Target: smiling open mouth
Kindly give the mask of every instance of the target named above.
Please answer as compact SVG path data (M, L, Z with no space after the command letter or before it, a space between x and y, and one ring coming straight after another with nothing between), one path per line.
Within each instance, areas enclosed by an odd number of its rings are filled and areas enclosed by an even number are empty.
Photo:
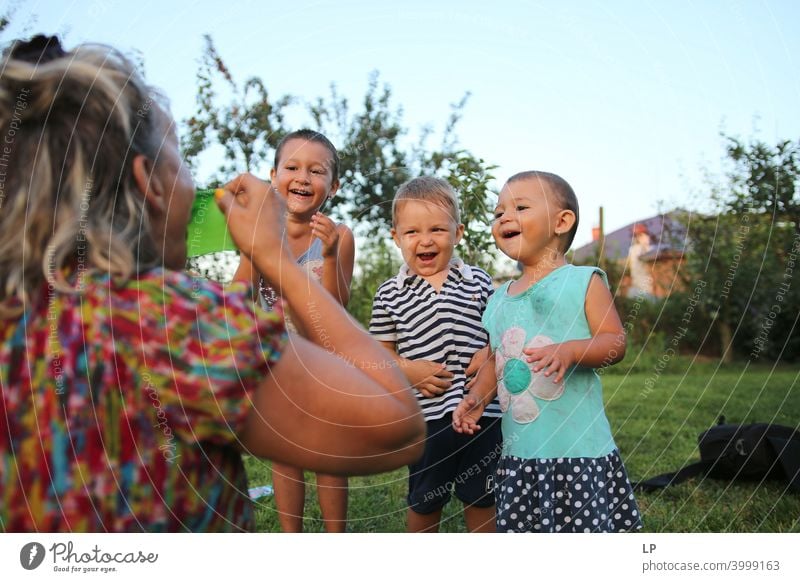
M294 189L290 189L289 192L291 194L303 197L309 197L313 196L313 193L309 191L305 190Z
M509 239L517 236L521 233L518 231L510 231L508 232L502 233L502 235L501 235L503 239Z
M416 256L421 260L425 262L431 261L436 257L438 253L434 252L428 252L424 253L420 253Z

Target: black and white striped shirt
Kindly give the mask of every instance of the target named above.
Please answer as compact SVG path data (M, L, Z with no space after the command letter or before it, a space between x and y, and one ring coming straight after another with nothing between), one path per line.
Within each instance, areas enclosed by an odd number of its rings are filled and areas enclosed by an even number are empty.
M436 398L426 398L417 391L417 398L427 421L439 419L455 409L465 393L465 371L473 355L488 343L488 335L481 324L481 317L493 288L490 276L480 268L468 266L459 260L453 260L447 278L438 294L426 280L410 271L407 265L403 265L398 275L384 282L376 292L369 329L375 340L395 343L396 354L410 360L424 359L446 364L448 370L453 373L451 388ZM495 417L503 416L496 400L485 409L484 415Z

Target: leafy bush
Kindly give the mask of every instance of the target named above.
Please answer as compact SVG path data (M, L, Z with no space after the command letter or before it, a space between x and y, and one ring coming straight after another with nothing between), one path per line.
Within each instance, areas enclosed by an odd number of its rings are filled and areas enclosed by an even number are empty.
M391 277L397 274L401 264L393 245L387 238L376 238L367 240L364 246L359 249L359 256L351 288L351 294L348 309L349 313L366 328L371 317L372 303L377 287Z

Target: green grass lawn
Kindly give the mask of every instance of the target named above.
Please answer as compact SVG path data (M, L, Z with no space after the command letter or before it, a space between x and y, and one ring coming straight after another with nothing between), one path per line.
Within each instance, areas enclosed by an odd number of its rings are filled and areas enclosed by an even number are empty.
M654 371L623 374L608 374L603 377L607 414L631 479L636 480L677 469L699 458L697 436L724 414L730 423L767 422L796 426L800 420L800 375L796 367L740 366L718 368L713 364L687 365L672 361L668 373L657 375ZM800 532L800 495L787 493L782 482L732 483L710 479L693 479L659 492L637 494L647 532ZM390 473L350 479L349 532L402 532L405 527L406 470L402 469ZM280 532L273 497L256 503L257 529L262 532ZM247 457L246 464L252 486L271 483L270 463ZM306 509L306 532L323 531L314 488L309 485ZM451 501L445 509L442 532L465 532L459 504ZM313 483L313 474L308 474L308 481Z

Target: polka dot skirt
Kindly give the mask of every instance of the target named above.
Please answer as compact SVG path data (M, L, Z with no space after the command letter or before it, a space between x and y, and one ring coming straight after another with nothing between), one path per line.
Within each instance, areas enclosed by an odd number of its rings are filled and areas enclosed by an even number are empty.
M617 451L613 451L608 456L597 458L523 459L511 456L503 457L499 460L495 490L497 509L497 532L617 532L637 530L642 527L641 517L624 467Z

